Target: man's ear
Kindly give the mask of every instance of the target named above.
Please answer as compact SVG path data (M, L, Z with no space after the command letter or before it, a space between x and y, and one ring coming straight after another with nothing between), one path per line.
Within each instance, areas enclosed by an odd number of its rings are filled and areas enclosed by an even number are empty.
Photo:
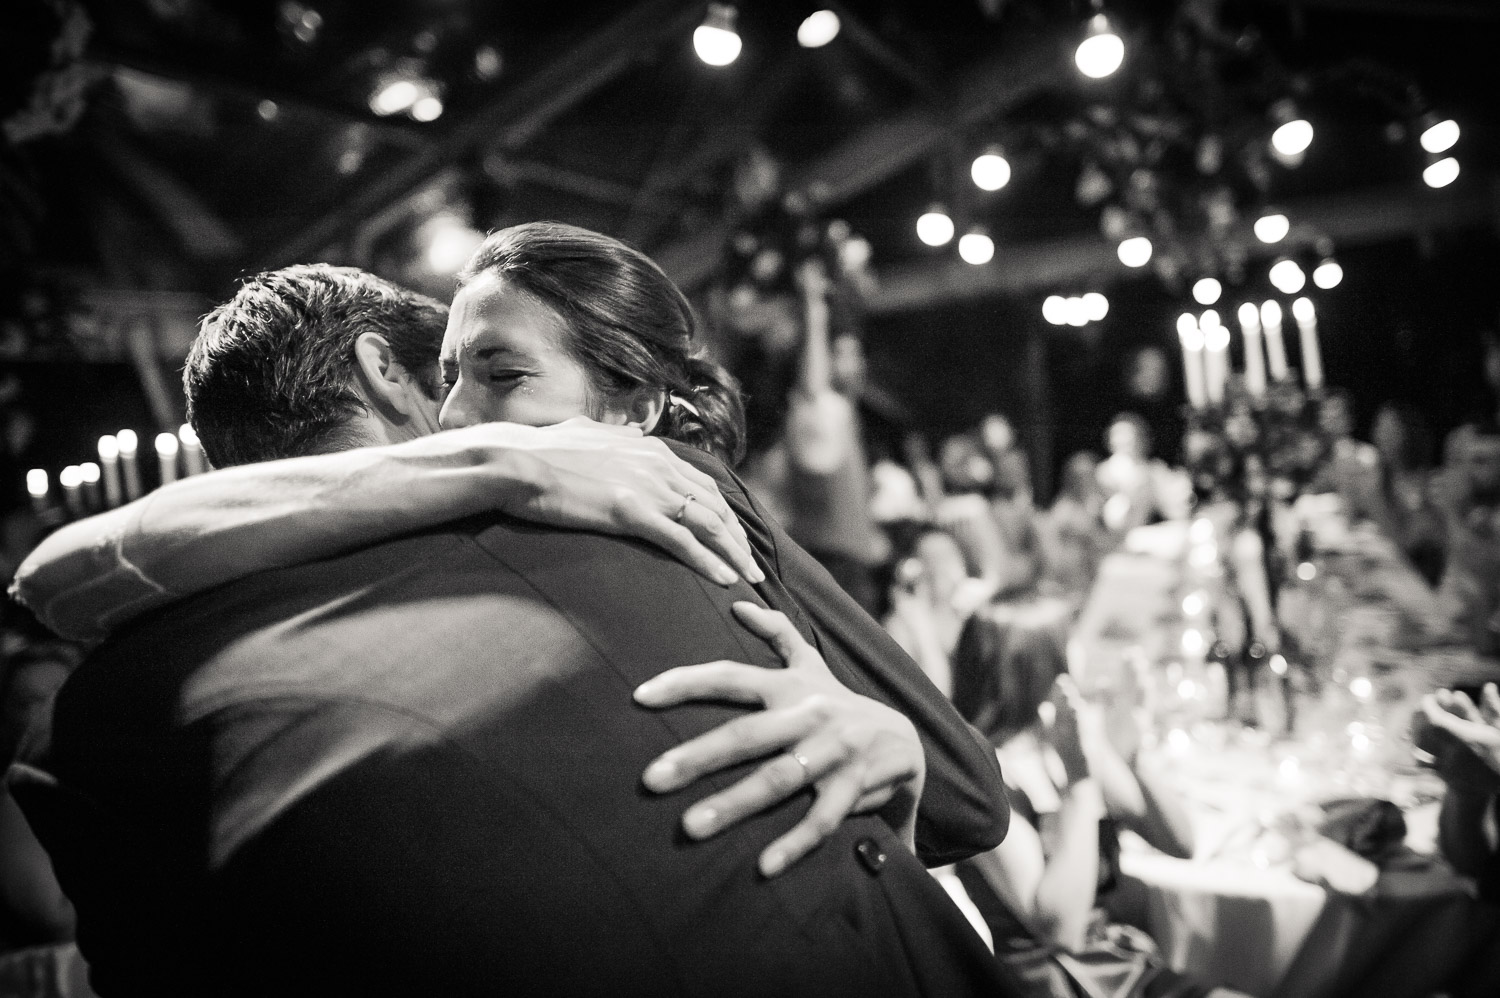
M361 386L369 401L389 418L399 415L409 419L417 416L407 385L413 376L395 357L387 340L378 333L366 332L360 334L355 341L354 350Z

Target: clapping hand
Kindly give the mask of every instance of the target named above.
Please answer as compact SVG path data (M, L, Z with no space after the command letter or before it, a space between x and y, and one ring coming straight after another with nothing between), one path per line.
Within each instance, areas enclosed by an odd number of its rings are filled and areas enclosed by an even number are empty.
M1500 791L1500 694L1494 683L1487 683L1483 690L1479 707L1463 692L1441 690L1423 697L1421 705L1421 717L1426 723L1426 730L1417 733L1418 747L1434 756L1433 766L1445 780L1492 793Z
M752 759L765 758L765 762L737 784L696 803L684 814L683 827L694 839L705 839L812 786L817 798L802 821L762 851L758 867L767 878L779 874L833 833L847 816L883 809L909 848L914 848L915 811L925 778L925 757L914 724L901 713L843 687L784 614L739 601L733 611L746 627L769 642L786 663L784 671L725 661L674 668L638 687L634 698L643 705L660 709L695 700L722 700L764 706L763 710L734 719L663 754L647 768L642 779L649 789L662 794L684 788L699 778Z

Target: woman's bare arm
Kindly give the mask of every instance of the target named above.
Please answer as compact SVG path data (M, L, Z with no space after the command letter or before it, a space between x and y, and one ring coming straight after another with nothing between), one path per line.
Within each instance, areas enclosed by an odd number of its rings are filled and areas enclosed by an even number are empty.
M657 544L718 583L733 582L736 570L757 582L761 577L741 528L710 477L674 456L659 439L644 437L632 429L574 420L550 428L491 423L399 444L243 466L183 479L127 506L65 526L44 540L18 570L11 592L65 638L96 639L145 610L258 571L313 560L412 530L491 510L554 526L627 535Z

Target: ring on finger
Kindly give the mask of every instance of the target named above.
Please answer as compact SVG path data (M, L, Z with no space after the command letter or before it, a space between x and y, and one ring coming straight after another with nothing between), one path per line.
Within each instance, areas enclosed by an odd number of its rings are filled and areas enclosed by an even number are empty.
M810 761L800 752L794 750L787 753L802 769L804 774L804 783L812 783L813 777Z
M697 497L691 493L687 493L684 498L682 504L677 511L673 518L676 522L681 523L691 503L697 501Z

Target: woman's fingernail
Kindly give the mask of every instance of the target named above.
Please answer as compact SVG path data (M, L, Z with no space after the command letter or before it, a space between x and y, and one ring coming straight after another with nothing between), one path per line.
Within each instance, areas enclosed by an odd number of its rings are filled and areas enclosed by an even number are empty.
M721 564L715 568L714 573L715 581L724 586L732 585L739 580L739 576L733 569L726 565Z
M634 699L641 702L646 702L656 699L660 691L654 680L642 684L635 689L633 693Z
M785 852L777 849L764 857L761 864L762 874L768 877L776 876L785 868L787 860Z
M766 575L758 566L754 566L751 571L747 574L748 581L755 585L765 581Z
M711 833L715 822L718 816L717 811L711 808L703 808L690 811L685 817L684 821L689 832L696 837L703 837Z
M678 766L671 759L658 759L649 765L644 774L644 779L648 785L654 789L664 789L670 786L678 776Z

